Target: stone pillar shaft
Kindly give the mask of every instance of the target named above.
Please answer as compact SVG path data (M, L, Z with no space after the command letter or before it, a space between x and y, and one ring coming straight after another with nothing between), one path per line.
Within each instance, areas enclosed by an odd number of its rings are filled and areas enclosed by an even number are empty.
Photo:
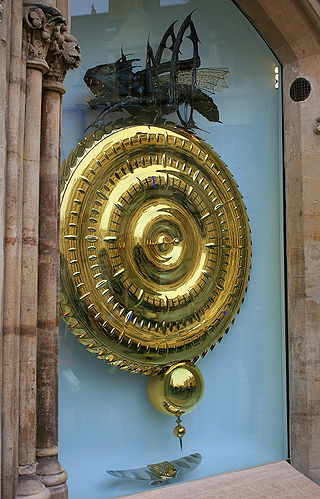
M2 62L7 70L7 92L5 93L7 109L5 127L6 149L3 153L4 160L4 200L3 279L3 327L2 350L3 355L2 370L2 424L1 428L2 440L1 466L2 470L1 497L5 499L12 499L16 495L18 456L19 398L19 349L20 313L21 257L22 191L22 161L24 110L23 82L25 69L25 63L22 57L22 30L21 26L22 12L22 6L20 2L5 2L2 14L1 30L6 29L3 40L2 47L9 47Z
M58 375L57 371L58 357L58 309L57 305L59 281L59 245L58 241L59 225L59 173L60 151L59 141L60 137L61 102L61 94L64 88L56 82L49 82L45 80L43 90L41 146L40 187L40 228L38 299L38 351L37 432L37 443L38 475L42 481L49 489L52 497L61 498L67 498L66 473L60 466L57 455L58 447L57 415L58 411Z
M20 405L26 409L20 416L19 455L19 464L24 465L35 461L35 436L36 408L34 394L36 390L36 360L37 320L37 296L35 292L37 288L38 252L39 188L40 132L41 113L42 74L40 70L27 68L26 98L26 109L25 113L27 126L25 132L23 194L23 221L22 244L22 278L21 301L21 329L20 346L21 350L20 369L21 376L20 391Z
M58 346L58 321L57 298L59 274L59 247L58 243L59 211L58 183L59 179L59 153L60 115L61 97L59 93L44 88L43 92L42 113L40 182L41 186L40 202L39 249L38 326L38 412L37 445L38 449L55 447L57 443L57 370L56 354ZM48 433L47 426L51 427Z
M23 173L23 212L22 235L22 265L20 331L20 410L19 433L19 474L18 497L29 496L46 499L50 497L50 493L36 476L36 423L37 419L36 408L37 344L37 318L38 254L39 232L39 190L40 156L41 105L42 87L42 69L46 70L45 66L37 62L33 68L33 61L29 60L27 69L25 112L24 156Z

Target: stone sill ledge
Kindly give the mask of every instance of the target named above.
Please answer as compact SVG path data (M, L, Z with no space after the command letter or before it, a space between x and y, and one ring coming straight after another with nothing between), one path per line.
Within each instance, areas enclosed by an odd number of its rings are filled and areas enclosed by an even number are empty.
M123 498L160 499L164 498L169 499L252 499L278 499L282 498L291 499L303 499L301 498L313 499L320 498L320 486L313 482L305 476L296 470L287 461L281 461L264 465L239 471L231 472L202 479L155 489L154 490L122 497Z

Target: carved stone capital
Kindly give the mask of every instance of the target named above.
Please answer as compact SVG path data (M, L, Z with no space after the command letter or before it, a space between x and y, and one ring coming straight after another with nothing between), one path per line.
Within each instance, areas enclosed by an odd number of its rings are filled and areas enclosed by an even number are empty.
M53 40L53 42L50 46L48 51L47 60L49 67L49 69L45 76L44 81L46 88L50 88L50 84L53 90L58 90L57 85L58 84L62 85L66 74L69 69L74 69L80 65L80 48L77 40L74 36L67 32L66 27L62 26L59 33L59 40Z
M50 82L52 82L52 89L63 93L63 88L62 84L67 71L78 67L80 63L80 48L75 37L67 32L67 22L62 16L59 10L49 6L40 4L25 4L24 15L24 24L26 33L27 47L27 65L41 70L45 73L46 88L50 88Z

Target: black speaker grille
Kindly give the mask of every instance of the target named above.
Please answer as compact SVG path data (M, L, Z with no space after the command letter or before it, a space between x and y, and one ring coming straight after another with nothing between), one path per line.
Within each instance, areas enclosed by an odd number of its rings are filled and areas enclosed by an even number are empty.
M306 100L310 94L311 90L311 85L309 81L307 79L299 77L291 84L290 91L290 96L293 101L298 102Z

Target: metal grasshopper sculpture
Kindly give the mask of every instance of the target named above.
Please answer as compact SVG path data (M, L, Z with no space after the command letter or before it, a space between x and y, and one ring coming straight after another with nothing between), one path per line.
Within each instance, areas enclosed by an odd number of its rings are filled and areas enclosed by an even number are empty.
M147 465L146 467L127 470L108 470L107 473L117 478L124 480L137 480L148 481L150 485L157 486L170 483L178 480L191 471L192 471L199 466L202 460L202 455L198 453L194 453L169 462L167 461Z
M145 69L134 72L134 65L139 59L128 59L121 49L121 57L114 63L104 64L88 69L84 77L84 82L95 95L87 100L91 108L96 109L103 108L93 126L99 126L109 113L117 111L126 111L137 121L154 123L163 116L176 112L181 124L188 129L194 128L193 110L197 111L211 122L219 122L219 110L209 94L227 87L226 81L230 71L226 68L200 68L201 62L199 54L199 39L190 14L185 18L176 36L174 28L176 21L171 24L164 35L155 54L148 40L147 45ZM180 60L180 49L185 37L191 41L193 48L193 56L188 59ZM164 50L168 48L171 52L171 60L163 61ZM182 117L181 110L182 104L189 108L188 117Z

